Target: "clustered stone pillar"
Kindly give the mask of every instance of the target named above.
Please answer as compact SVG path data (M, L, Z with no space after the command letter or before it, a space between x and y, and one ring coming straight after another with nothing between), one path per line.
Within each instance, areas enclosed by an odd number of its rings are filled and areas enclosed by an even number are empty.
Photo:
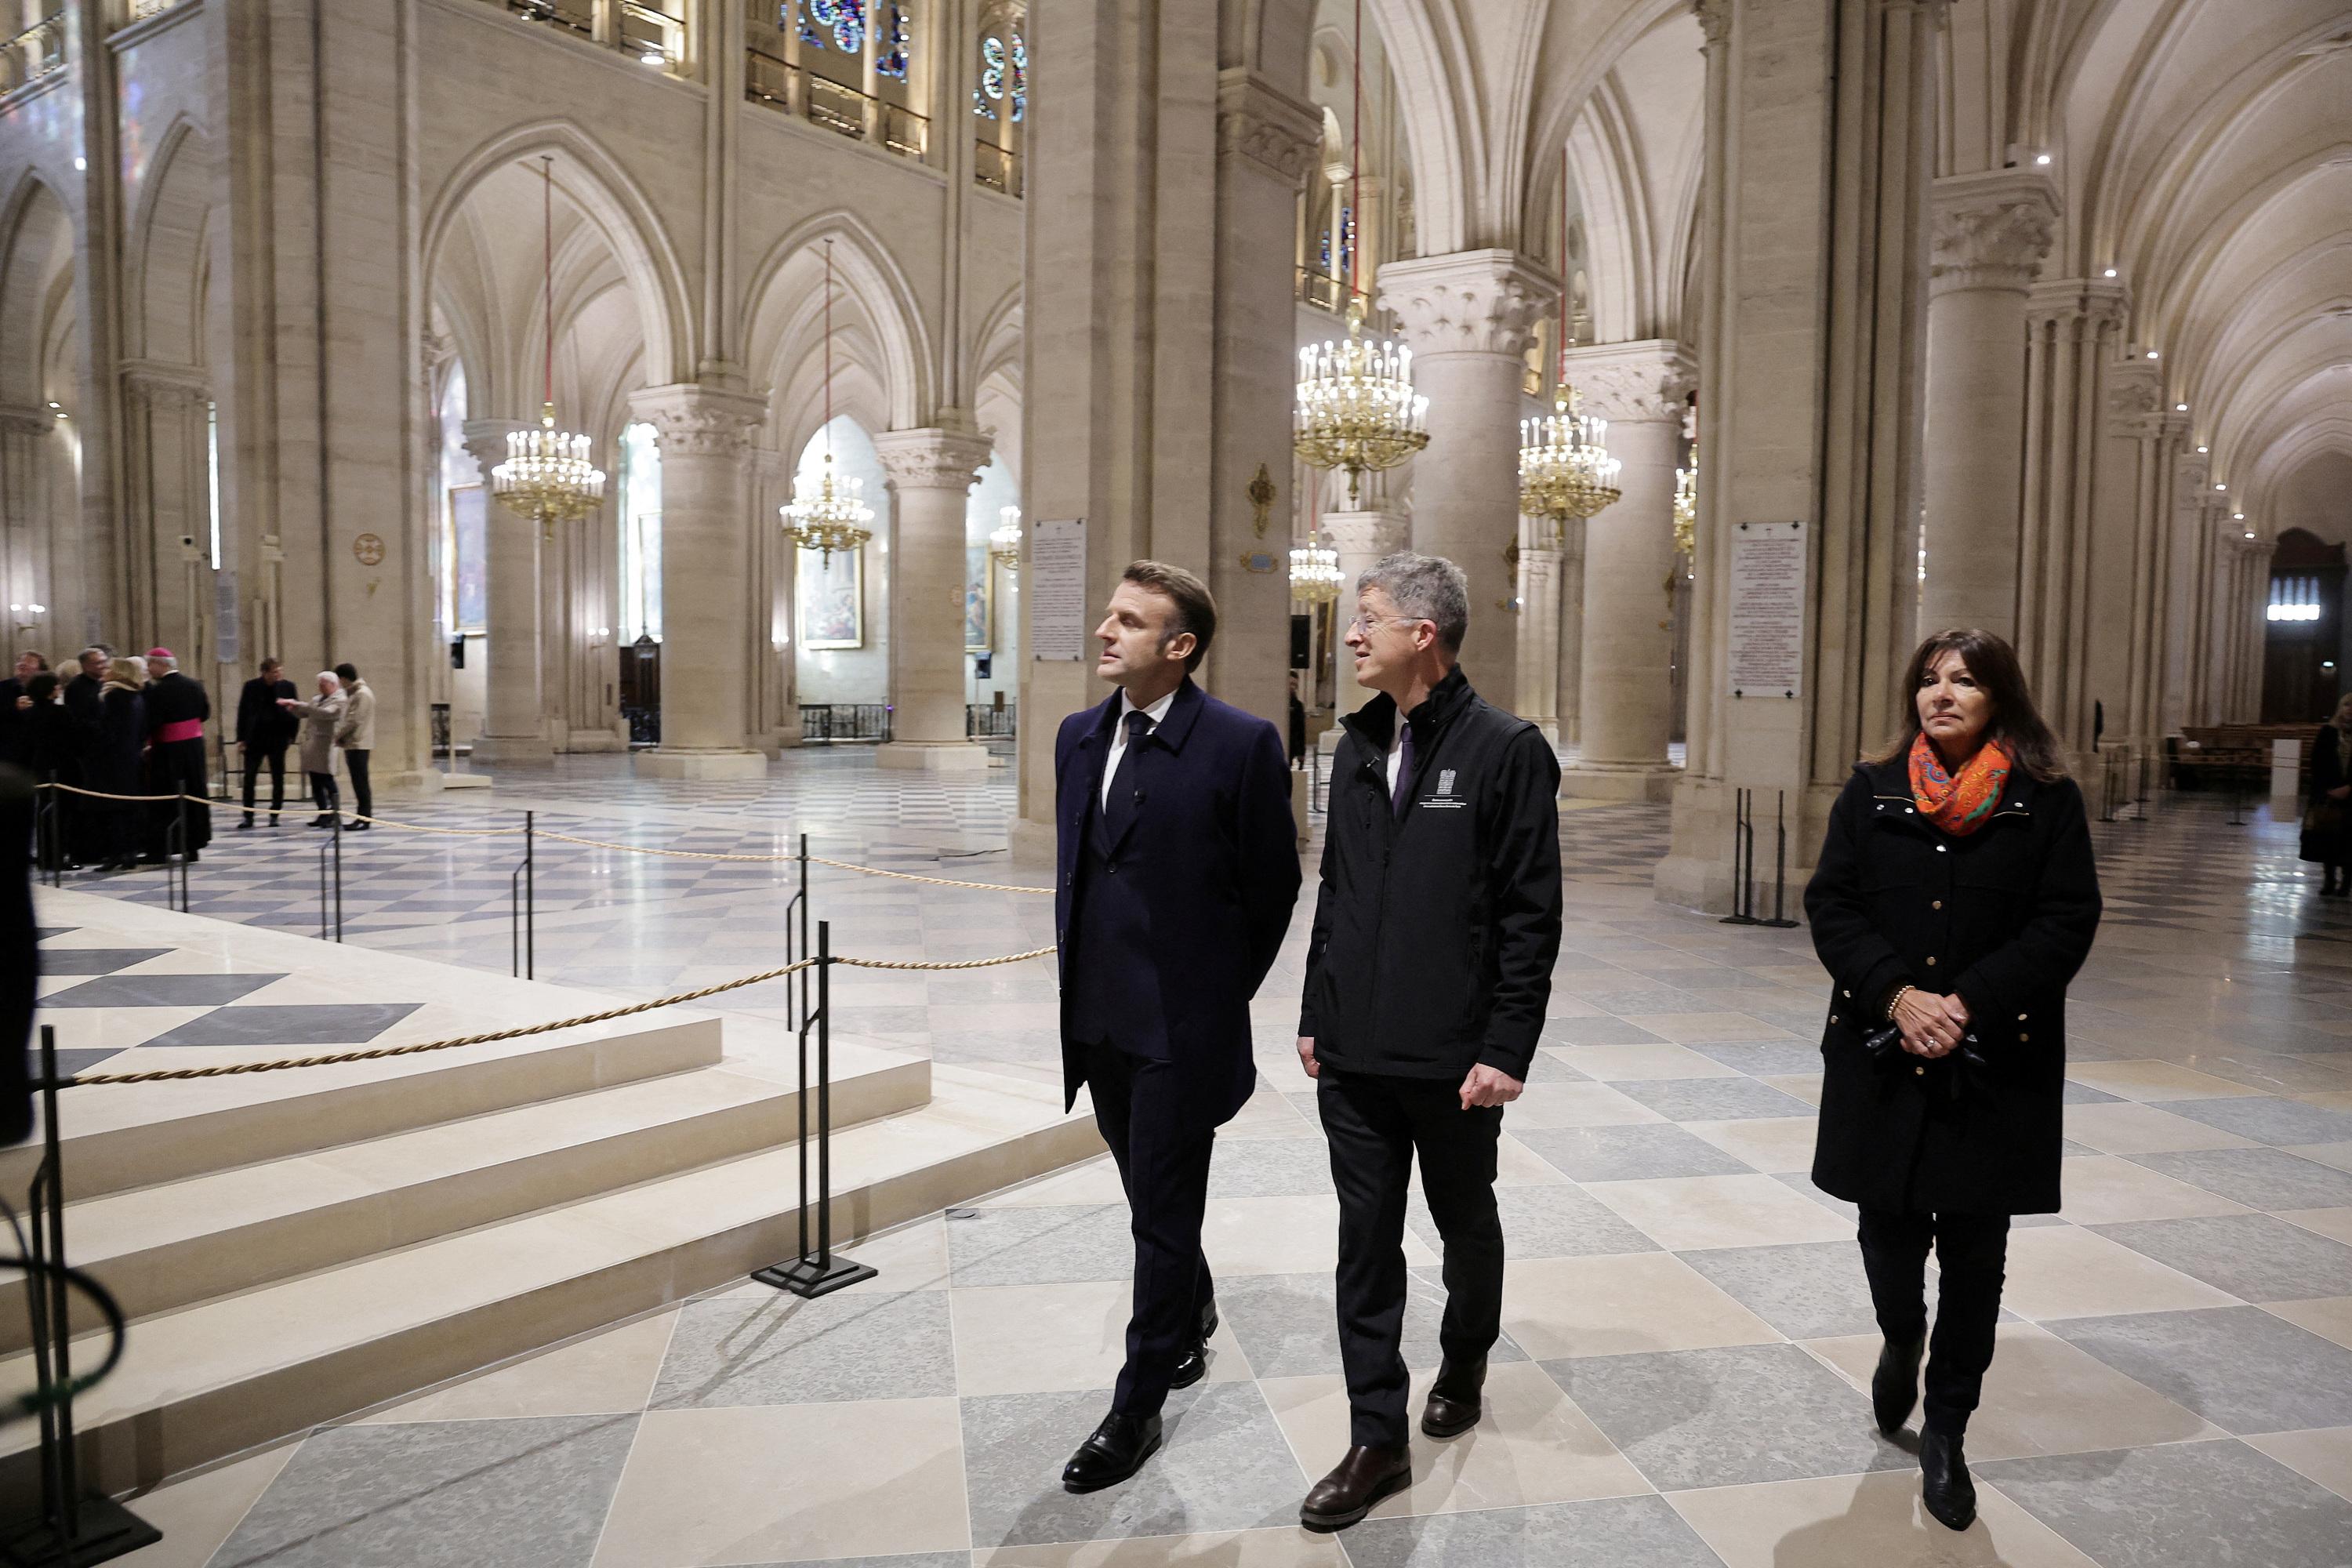
M1560 552L1554 542L1555 526L1551 519L1522 519L1517 596L1519 641L1517 681L1519 693L1518 716L1535 723L1556 746L1559 739L1558 687L1561 605Z
M1563 792L1584 797L1659 800L1669 799L1676 772L1666 757L1672 732L1673 581L1675 561L1673 507L1681 425L1696 374L1689 356L1679 343L1658 340L1568 351L1564 370L1587 411L1607 419L1607 448L1620 461L1620 500L1587 521L1584 546L1581 687L1578 757L1564 773Z
M1926 579L1919 616L1925 630L1971 625L2018 639L2024 428L2017 405L2025 383L2028 290L2051 244L2058 210L2054 189L2047 177L2029 171L2001 170L1938 179L1932 191L1924 474Z
M1486 249L1388 263L1379 273L1380 306L1400 318L1405 341L1412 347L1415 386L1429 398L1429 444L1412 465L1414 549L1454 561L1469 576L1470 618L1460 661L1471 683L1489 703L1517 712L1518 622L1507 607L1518 587L1511 552L1518 530L1517 467L1519 420L1525 406L1525 355L1534 322L1557 301L1558 280L1528 258L1507 250Z
M1361 574L1382 557L1407 548L1408 528L1401 514L1383 510L1325 512L1321 521L1334 551L1341 581L1339 596L1333 607L1335 711L1340 715L1355 712L1374 695L1356 682L1352 656L1345 644L1349 621L1356 613L1358 581ZM1327 731L1336 745L1336 729Z
M636 767L646 776L703 780L763 776L767 758L750 745L747 726L749 674L746 662L749 552L749 434L765 418L764 399L727 387L683 383L640 391L631 398L632 413L653 426L662 459L662 588L664 620L661 742L655 751L637 755Z
M1576 744L1580 731L1583 645L1586 519L1568 519L1562 522L1558 535L1559 636L1554 654L1556 658L1555 698L1558 744L1565 747Z
M887 433L876 437L877 453L890 480L894 498L891 552L891 742L879 748L877 762L883 767L935 771L982 771L988 766L987 752L966 737L965 627L967 495L992 452L989 440L973 430L937 427Z
M548 761L552 752L545 723L541 620L541 554L542 525L537 518L518 513L492 500L486 516L486 648L488 658L483 731L472 746L477 762L509 763ZM466 447L478 466L486 491L493 485L493 468L506 458L508 433L527 427L521 421L471 418L461 427Z

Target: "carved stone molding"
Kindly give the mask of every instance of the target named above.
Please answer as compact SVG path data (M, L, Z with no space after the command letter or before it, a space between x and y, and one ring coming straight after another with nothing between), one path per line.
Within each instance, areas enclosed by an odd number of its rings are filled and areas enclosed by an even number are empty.
M1681 343L1667 339L1569 349L1564 356L1565 373L1589 411L1612 421L1682 420L1697 381L1696 360Z
M124 363L122 373L124 389L151 407L175 407L208 400L210 396L209 384L200 368L156 362L132 361Z
M483 484L490 483L490 470L508 455L507 437L509 432L528 428L527 423L521 421L484 418L465 420L460 428L462 443L480 468Z
M1286 95L1244 67L1220 71L1218 91L1218 144L1221 156L1239 155L1295 187L1301 183L1321 153L1321 118L1314 106Z
M0 435L28 439L45 438L54 433L58 422L53 413L45 409L13 405L0 405Z
M1731 26L1731 0L1692 0L1692 9L1704 31L1706 47L1713 48L1727 42Z
M1486 249L1390 262L1380 269L1377 280L1379 307L1398 317L1405 341L1420 354L1483 353L1520 356L1532 341L1532 326L1557 306L1558 278L1530 258L1510 250Z
M2110 435L2144 439L2158 438L2163 433L2163 406L2159 373L2142 360L2125 360L2106 366L2105 416Z
M1405 550L1410 541L1407 521L1396 513L1381 511L1325 512L1320 522L1335 552L1345 556L1367 556L1376 558Z
M975 432L948 427L931 427L883 433L874 437L877 458L894 488L967 490L977 481L978 470L990 461L993 447L988 438Z
M2058 205L2054 185L2045 175L2023 171L2004 170L1937 179L1930 193L1930 293L1969 289L2028 289L2054 238Z
M757 395L724 388L686 383L640 390L630 396L631 414L652 426L662 457L740 457L749 449L751 433L766 420L766 399Z
M2127 289L2120 282L2100 279L2071 279L2032 284L2028 292L2028 321L2034 323L2057 322L2071 325L2074 341L2089 341L2101 331L2119 331L2127 315L2130 302Z

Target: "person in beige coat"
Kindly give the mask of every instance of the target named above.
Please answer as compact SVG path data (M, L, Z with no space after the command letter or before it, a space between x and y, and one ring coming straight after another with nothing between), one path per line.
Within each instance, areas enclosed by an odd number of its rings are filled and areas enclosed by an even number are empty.
M335 735L346 713L347 700L336 673L323 670L317 676L317 697L308 703L292 699L278 699L278 706L304 721L299 740L299 762L310 783L312 797L319 813L308 826L317 827L332 826L340 802L332 771Z
M335 732L335 742L342 750L346 767L355 796L355 819L346 825L351 831L366 831L372 826L373 801L369 766L373 746L375 699L373 689L362 680L354 665L345 661L335 668L348 704Z

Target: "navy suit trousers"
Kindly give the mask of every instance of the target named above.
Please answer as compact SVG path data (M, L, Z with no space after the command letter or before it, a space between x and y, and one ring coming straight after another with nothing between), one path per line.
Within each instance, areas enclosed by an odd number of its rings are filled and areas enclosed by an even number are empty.
M1139 1418L1160 1412L1178 1361L1200 1338L1201 1324L1213 1301L1213 1283L1201 1244L1214 1128L1188 1114L1167 1062L1148 1060L1100 1044L1087 1053L1087 1077L1098 1125L1117 1164L1128 1197L1136 1257L1126 1361L1116 1384L1112 1410Z

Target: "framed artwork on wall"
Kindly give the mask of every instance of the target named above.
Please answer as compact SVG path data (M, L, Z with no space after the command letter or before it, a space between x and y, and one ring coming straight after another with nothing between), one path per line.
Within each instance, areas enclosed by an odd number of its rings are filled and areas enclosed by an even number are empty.
M487 629L487 534L489 497L483 485L472 484L454 487L448 490L448 514L450 519L449 558L446 567L454 581L454 634L481 634Z
M991 653L993 644L992 562L988 546L973 544L967 549L967 577L965 586L965 651L975 656Z
M863 549L831 552L798 551L797 584L801 647L812 650L859 648L863 647Z

